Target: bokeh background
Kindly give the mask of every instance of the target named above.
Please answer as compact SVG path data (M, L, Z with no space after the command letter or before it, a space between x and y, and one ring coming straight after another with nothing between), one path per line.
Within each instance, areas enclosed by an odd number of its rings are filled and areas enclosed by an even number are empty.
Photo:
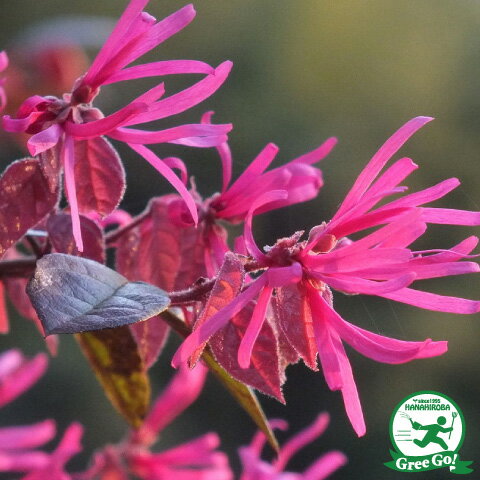
M267 142L273 141L281 147L277 165L313 148L330 135L339 136L339 145L323 163L325 185L316 201L257 218L255 228L258 243L267 244L298 229L307 229L331 217L353 180L382 142L407 120L419 114L437 117L405 146L400 154L412 157L421 167L408 182L413 191L454 175L462 180L462 186L439 205L472 210L480 208L479 177L480 125L480 3L469 0L370 0L366 1L322 0L201 0L195 4L198 14L193 24L149 55L150 59L193 58L217 64L226 59L234 60L234 70L224 87L208 101L166 125L197 120L205 110L214 109L216 122L234 122L231 144L235 160L235 173L239 173ZM287 407L262 397L268 416L287 418L294 432L310 423L320 411L329 411L333 419L326 434L291 463L291 469L302 469L322 452L335 448L346 452L350 463L332 477L336 479L397 479L401 475L382 466L389 458L388 420L395 405L409 393L430 388L451 396L462 408L467 422L467 433L460 457L479 463L480 385L480 316L460 316L424 311L389 301L338 295L334 298L338 309L347 320L375 332L408 340L449 339L449 351L444 357L395 366L375 363L348 349L364 408L368 435L358 440L346 418L340 394L329 392L321 375L298 365L289 368L285 391ZM79 420L86 426L84 455L71 464L73 468L82 468L93 450L106 442L117 442L125 432L125 424L110 408L72 338L61 338L59 357L51 359L49 373L32 391L1 412L0 424L27 423L54 415L62 430L70 421ZM28 43L27 55L65 25L65 15L84 16L81 26L62 29L88 46L90 55L95 54L95 45L108 34L109 19L118 18L125 1L1 0L0 48L12 49ZM208 430L218 431L235 467L239 467L235 448L249 441L255 427L216 382L211 378L200 400L167 430L161 441L165 446ZM169 192L168 185L144 162L122 149L129 181L124 207L135 214L141 211L151 196ZM205 196L216 191L220 183L219 164L214 151L161 146L156 149L162 155L174 153L185 160ZM10 334L0 339L2 350L14 345L31 354L44 349L43 341L29 322L16 317ZM466 276L423 283L425 287L445 294L479 298L480 279ZM433 228L418 247L442 248L479 231L475 228ZM172 374L167 363L177 343L174 337L152 373L157 392ZM127 95L132 97L150 83L138 82L131 91L105 90L102 107L111 112ZM185 4L174 0L152 0L148 11L161 18ZM3 165L24 154L17 145L3 141L0 154ZM420 478L451 478L447 471L416 474ZM169 82L175 89L185 85L185 78Z

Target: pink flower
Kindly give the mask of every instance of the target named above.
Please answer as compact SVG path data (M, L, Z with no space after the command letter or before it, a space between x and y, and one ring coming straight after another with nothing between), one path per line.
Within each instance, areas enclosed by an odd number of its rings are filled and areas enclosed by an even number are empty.
M217 434L209 433L159 453L154 453L149 449L157 440L162 430L191 404L195 401L201 392L205 381L207 370L202 364L199 369L191 370L186 367L181 368L162 394L158 398L141 427L129 435L125 442L107 447L95 455L92 466L85 472L77 476L78 480L91 480L107 478L129 479L133 475L144 480L176 480L180 478L186 480L194 480L200 478L211 480L230 480L232 476L227 457L216 449L220 443Z
M0 78L0 113L3 111L6 105L7 101L6 93L4 87L5 80L4 78ZM8 66L9 62L8 57L5 51L0 51L0 73L2 73Z
M60 444L54 452L49 454L36 449L46 444L55 436L56 430L55 422L50 419L45 421L26 426L4 427L0 429L0 472L29 472L23 480L66 480L70 477L64 475L63 467L70 457L80 451L79 442L82 429L80 425L74 424L69 428ZM0 407L9 403L31 387L44 373L47 367L47 358L44 354L40 354L28 361L18 350L10 350L0 355Z
M348 461L343 453L336 451L328 452L319 458L302 473L286 472L284 470L291 458L301 449L313 441L324 432L329 422L329 415L323 412L313 424L293 437L281 448L275 461L269 463L261 459L261 453L266 441L265 435L259 431L249 446L240 448L239 453L243 468L240 480L322 480L328 477ZM277 420L270 422L272 427L284 430L289 426L283 421Z
M74 173L76 147L79 142L92 140L105 135L125 143L142 156L176 188L185 200L195 222L198 218L195 204L182 182L173 172L168 162L164 162L144 145L150 144L173 143L201 147L209 147L224 142L231 125L210 125L200 124L182 125L164 130L150 131L139 129L133 127L180 113L196 105L214 93L224 82L231 68L231 62L225 62L215 69L203 62L188 60L160 61L128 67L131 63L182 29L194 19L195 11L190 4L160 22L143 10L149 0L131 0L116 26L85 75L77 80L71 94L65 94L62 98L33 96L24 101L14 118L3 116L4 129L11 132L25 132L32 135L28 141L28 147L32 155L37 155L59 145L65 176L66 192L71 210L74 235L79 251L83 250ZM134 79L183 73L206 74L205 78L183 91L162 99L165 91L163 82L159 84L114 113L105 117L92 103L102 86Z
M229 250L226 240L226 233L219 221L235 224L243 222L256 199L271 190L281 189L288 192L288 196L257 209L254 214L259 214L290 205L307 201L316 197L323 184L322 172L312 165L321 161L331 152L337 141L333 136L312 151L302 155L279 167L266 171L277 155L279 148L273 143L268 143L241 175L232 184L232 156L228 142L224 142L216 147L222 163L222 191L203 201L199 194L195 192L200 217L205 227L201 239L205 255L205 266L208 277L215 275L222 263L225 253ZM180 198L177 202L172 202L170 208L170 216L176 225L184 224L187 229L191 223L190 216ZM202 116L202 124L210 125L213 112L208 112Z
M409 288L415 280L478 272L478 264L471 262L458 262L470 255L479 240L471 236L449 250L414 251L408 247L425 232L427 223L466 225L480 225L480 212L423 207L427 203L442 197L460 184L457 179L450 179L422 191L406 195L375 208L378 203L394 194L403 192L406 188L397 186L417 167L410 159L401 158L380 175L381 170L408 138L431 119L420 116L408 122L383 145L364 169L331 221L312 229L307 241L301 241L302 231L279 241L272 247L265 247L265 254L256 246L252 233L252 219L255 211L270 203L288 199L288 192L279 189L267 192L252 204L245 222L244 247L264 272L254 280L228 305L209 318L188 337L176 353L172 364L177 365L185 361L216 332L251 301L257 299L255 308L238 350L238 363L243 368L248 368L253 347L263 324L269 305L274 306L275 320L291 346L310 368L317 369L317 352L328 386L333 390L341 390L349 419L358 435L365 434L365 425L356 385L342 342L347 343L365 356L384 363L399 363L440 355L447 350L447 342L406 342L371 333L345 321L334 309L331 289L351 294L374 295L432 310L457 313L474 313L480 311L480 302L461 298L443 296ZM350 240L347 235L377 226L381 227L355 241Z

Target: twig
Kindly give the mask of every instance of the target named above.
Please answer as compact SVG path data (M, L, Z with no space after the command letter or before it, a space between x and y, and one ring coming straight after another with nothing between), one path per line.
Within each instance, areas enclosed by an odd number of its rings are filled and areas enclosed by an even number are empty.
M110 232L105 235L105 241L107 245L111 245L123 235L138 225L150 214L150 210L148 210L141 214L136 217L128 224Z

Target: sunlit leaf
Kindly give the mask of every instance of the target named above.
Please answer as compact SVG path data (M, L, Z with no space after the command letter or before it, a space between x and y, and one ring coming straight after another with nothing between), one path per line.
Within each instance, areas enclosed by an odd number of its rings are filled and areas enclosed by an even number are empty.
M95 331L74 335L90 363L108 398L115 407L134 428L140 426L148 410L150 399L150 382L144 364L140 356L135 342L128 327L124 326L119 328Z
M277 294L274 300L274 310L276 319L276 323L284 335L284 337L303 360L307 366L314 370L318 370L317 363L317 349L314 335L310 307L299 285L291 285L276 289Z
M168 295L157 287L141 282L130 282L123 276L99 263L83 258L61 254L49 254L38 260L35 274L27 288L27 292L47 334L58 333L76 333L126 325L147 319L164 311L169 305L170 301Z
M171 204L178 201L178 195L168 195L151 200L148 208L149 214L139 225L120 238L117 242L117 270L131 280L139 280L151 283L167 291L179 290L190 287L199 277L206 276L204 261L204 254L203 227L196 228L192 226L178 224L172 221L169 211Z
M4 255L6 250L23 237L26 232L37 224L54 208L58 200L58 190L52 191L37 159L29 158L12 163L0 178L0 256Z

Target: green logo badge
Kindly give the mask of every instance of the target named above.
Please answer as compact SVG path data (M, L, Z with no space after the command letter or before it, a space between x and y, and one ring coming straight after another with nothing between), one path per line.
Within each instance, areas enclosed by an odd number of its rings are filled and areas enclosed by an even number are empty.
M465 420L462 412L456 403L444 394L432 391L421 391L410 395L402 400L393 411L390 422L390 437L394 450L389 450L393 460L384 464L388 467L401 472L418 472L448 467L453 474L465 474L473 471L469 466L473 461L460 461L458 452L463 443L465 435Z

